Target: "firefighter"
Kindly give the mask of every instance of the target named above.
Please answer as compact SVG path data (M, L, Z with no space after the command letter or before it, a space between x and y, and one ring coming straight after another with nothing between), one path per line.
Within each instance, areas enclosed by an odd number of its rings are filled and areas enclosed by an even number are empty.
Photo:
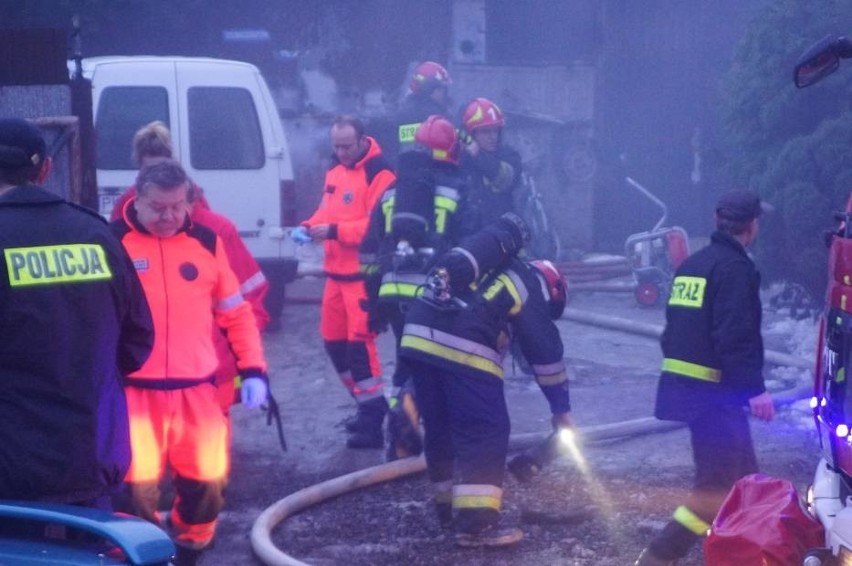
M362 121L352 116L340 116L334 120L330 133L334 154L333 163L325 176L325 187L320 205L314 214L293 231L292 236L296 242L323 241L326 282L322 298L320 330L328 354L342 383L357 402L357 415L346 421L347 447L360 449L381 448L383 444L382 424L387 410L380 365L375 344L375 333L368 328L368 316L364 307L367 297L359 260L359 247L367 231L371 212L385 191L395 181L395 175L382 155L382 149L372 137L365 135Z
M563 314L567 293L561 273L548 261L523 262L511 256L491 270L478 258L470 263L482 267L473 285L451 284L455 275L449 275L451 296L444 293L446 287L433 282L407 313L400 350L412 372L425 428L424 448L439 521L446 526L454 523L456 543L461 546L502 546L517 543L524 535L519 529L498 526L510 426L503 388L502 360L511 330L535 371L535 378L550 405L553 426L558 429L572 427L569 393L561 336L553 321ZM455 248L438 261L431 277L448 272L455 260L468 261L474 248L466 239L461 248ZM495 236L493 224L470 239ZM497 233L494 242L505 249L503 236ZM454 486L454 472L459 476Z
M269 288L269 284L259 266L240 237L235 225L226 217L211 210L201 187L190 179L190 190L188 194L190 205L190 219L195 223L202 224L213 230L222 240L230 266L239 281L241 294L251 305L258 328L262 332L271 320L263 304ZM171 136L167 127L162 121L154 121L140 128L134 136L132 144L132 158L140 168L171 159L173 155ZM236 360L226 338L218 329L213 329L213 338L219 362L215 380L223 412L228 416L231 406L240 399L236 390L238 379ZM110 221L120 220L125 205L137 192L134 184L126 190L114 204Z
M202 551L212 540L219 511L223 504L223 489L228 470L227 428L214 381L218 363L212 337L215 326L221 328L234 352L241 381L241 400L246 407L258 408L266 401L268 392L265 361L260 336L250 304L243 299L220 238L209 228L192 222L188 215L189 180L177 161L168 160L141 169L136 180L137 194L124 206L122 219L111 223L133 261L151 307L155 331L154 349L146 364L125 379L133 457L127 479L135 514L160 525L172 535L178 548L177 565L195 564ZM173 483L176 495L169 513L158 511L159 484L167 464L174 473Z
M369 299L370 327L377 332L389 323L396 339L398 351L405 312L410 302L421 292L434 259L477 229L479 219L466 203L466 187L458 167L460 146L456 129L448 119L433 114L421 124L414 136L419 149L403 153L400 157L396 183L384 193L379 205L374 208L368 233L361 246L361 267L366 276ZM422 450L419 429L419 422L410 375L403 360L397 354L388 420L387 460L419 454Z
M126 252L97 213L70 203L40 186L48 178L52 163L39 129L23 119L1 119L0 126L0 244L4 257L0 270L0 369L3 386L0 409L0 498L79 505L110 510L110 495L120 487L131 458L126 401L120 380L143 365L154 343L154 328L144 293ZM3 522L0 531L8 532L9 525Z
M394 114L389 132L381 138L388 159L394 164L402 153L414 149L416 132L420 124L432 115L447 116L449 101L449 87L451 83L450 75L444 66L432 61L425 61L415 67L409 85L409 91L398 111Z
M765 207L757 195L749 191L735 190L722 195L715 210L716 231L711 235L711 244L686 259L676 272L666 312L666 325L661 341L664 359L657 394L655 414L658 419L686 422L689 426L696 472L692 491L684 503L675 510L672 519L641 554L636 564L640 566L672 564L687 553L692 545L707 532L729 490L739 478L758 471L745 405L757 419L768 421L775 415L772 398L765 388L762 372L764 356L761 328L760 276L746 250L758 234L758 218Z
M462 127L468 136L463 151L461 165L469 184L472 204L481 211L483 222L491 222L505 213L514 211L514 194L522 181L522 166L520 154L514 149L503 143L503 128L506 122L504 113L494 102L485 98L476 98L467 105L462 116Z

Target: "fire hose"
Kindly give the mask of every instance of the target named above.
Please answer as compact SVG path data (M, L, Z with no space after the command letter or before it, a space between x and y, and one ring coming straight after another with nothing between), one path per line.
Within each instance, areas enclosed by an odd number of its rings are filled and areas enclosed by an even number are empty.
M271 532L279 523L309 507L351 491L418 473L426 469L425 458L421 455L378 465L351 473L310 486L285 497L264 510L255 521L252 527L250 538L253 551L263 563L268 565L307 566L304 562L297 560L276 547L271 540ZM684 423L658 420L652 417L637 419L582 428L578 431L584 445L621 437L670 431L683 427ZM662 333L662 326L568 308L562 319L656 338ZM514 450L535 449L547 442L552 433L531 433L511 436L510 449ZM812 367L810 363L797 357L767 349L765 356L766 362L808 370ZM787 405L812 395L812 386L803 386L775 393L772 398L777 406Z
M254 522L250 536L252 548L258 558L266 565L307 566L305 562L297 560L276 547L271 540L271 532L282 521L312 506L348 492L422 472L426 469L425 458L421 455L378 465L341 476L308 487L285 497L264 510ZM631 420L580 428L578 434L584 446L618 438L671 431L684 427L686 423L660 420L653 417L647 417ZM510 450L535 449L548 440L550 433L530 433L513 435L510 440ZM773 399L776 406L788 405L811 394L813 388L809 386L790 389L774 394Z

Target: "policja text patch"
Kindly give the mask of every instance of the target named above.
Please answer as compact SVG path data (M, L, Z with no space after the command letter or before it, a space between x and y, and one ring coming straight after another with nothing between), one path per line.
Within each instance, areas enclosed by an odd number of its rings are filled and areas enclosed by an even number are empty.
M4 249L4 254L9 280L9 285L13 287L52 284L59 284L111 279L112 275L104 250L99 244L71 244Z

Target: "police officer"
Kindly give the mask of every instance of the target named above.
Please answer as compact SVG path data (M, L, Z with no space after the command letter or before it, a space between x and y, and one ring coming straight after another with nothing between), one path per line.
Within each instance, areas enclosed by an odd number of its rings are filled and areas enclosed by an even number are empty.
M4 390L0 398L0 499L35 500L110 509L110 496L120 485L131 461L127 406L120 378L140 368L149 356L154 340L151 315L133 265L121 245L98 214L68 202L41 187L52 168L40 130L22 119L1 119L0 124L0 244L5 261L0 262L0 374Z
M478 216L466 203L466 186L458 167L460 147L456 129L446 118L433 114L420 125L414 137L419 149L403 153L400 157L396 183L384 193L379 205L374 208L368 233L360 248L362 269L366 273L370 307L370 319L373 330L380 330L385 321L389 322L399 345L405 313L410 302L421 293L428 273L435 259L466 236L476 232L478 225ZM387 460L419 454L422 450L419 432L419 419L413 394L413 386L404 360L397 356L388 422Z
M564 281L558 270L548 261L526 263L512 257L487 271L482 261L471 262L484 268L475 278L475 285L450 285L452 295L445 294L447 287L432 282L422 297L414 302L406 317L400 352L410 365L425 426L424 448L439 520L446 525L455 520L455 540L459 546L501 546L517 543L524 535L518 528L500 528L499 523L503 480L510 428L503 388L502 357L511 330L534 370L536 380L549 403L555 428L571 427L569 391L561 337L553 320L562 315L566 298ZM457 259L470 258L472 248L466 239L461 248L456 248L438 261L432 276L439 279ZM493 224L470 239L493 235ZM454 486L454 469L457 465L459 483ZM496 239L503 248L505 239L498 234Z
M762 372L764 358L761 328L760 276L746 249L757 237L759 217L765 206L755 193L735 189L722 196L715 210L716 230L711 237L711 244L687 258L676 272L666 313L666 327L661 340L664 359L658 387L655 414L660 419L686 422L689 426L696 472L693 489L684 504L676 509L672 519L643 552L635 564L642 566L670 564L687 553L690 547L706 533L728 491L739 478L758 471L745 406L757 418L767 421L774 417L773 400L765 388Z
M471 193L471 200L475 207L481 211L483 222L491 222L505 213L514 211L514 194L521 183L522 165L520 154L514 149L503 142L503 129L506 122L504 113L494 102L486 98L476 98L468 104L464 111L462 119L462 127L469 137L464 147L461 166L467 177Z

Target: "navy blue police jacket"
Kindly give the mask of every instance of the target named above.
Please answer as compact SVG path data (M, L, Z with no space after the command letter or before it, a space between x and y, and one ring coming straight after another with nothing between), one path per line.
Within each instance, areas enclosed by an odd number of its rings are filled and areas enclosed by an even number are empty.
M107 494L122 482L130 461L129 428L122 376L140 368L153 346L153 326L146 299L130 259L101 216L66 201L42 188L26 185L13 188L0 197L0 245L5 259L0 265L0 359L0 498L62 502L84 502Z

